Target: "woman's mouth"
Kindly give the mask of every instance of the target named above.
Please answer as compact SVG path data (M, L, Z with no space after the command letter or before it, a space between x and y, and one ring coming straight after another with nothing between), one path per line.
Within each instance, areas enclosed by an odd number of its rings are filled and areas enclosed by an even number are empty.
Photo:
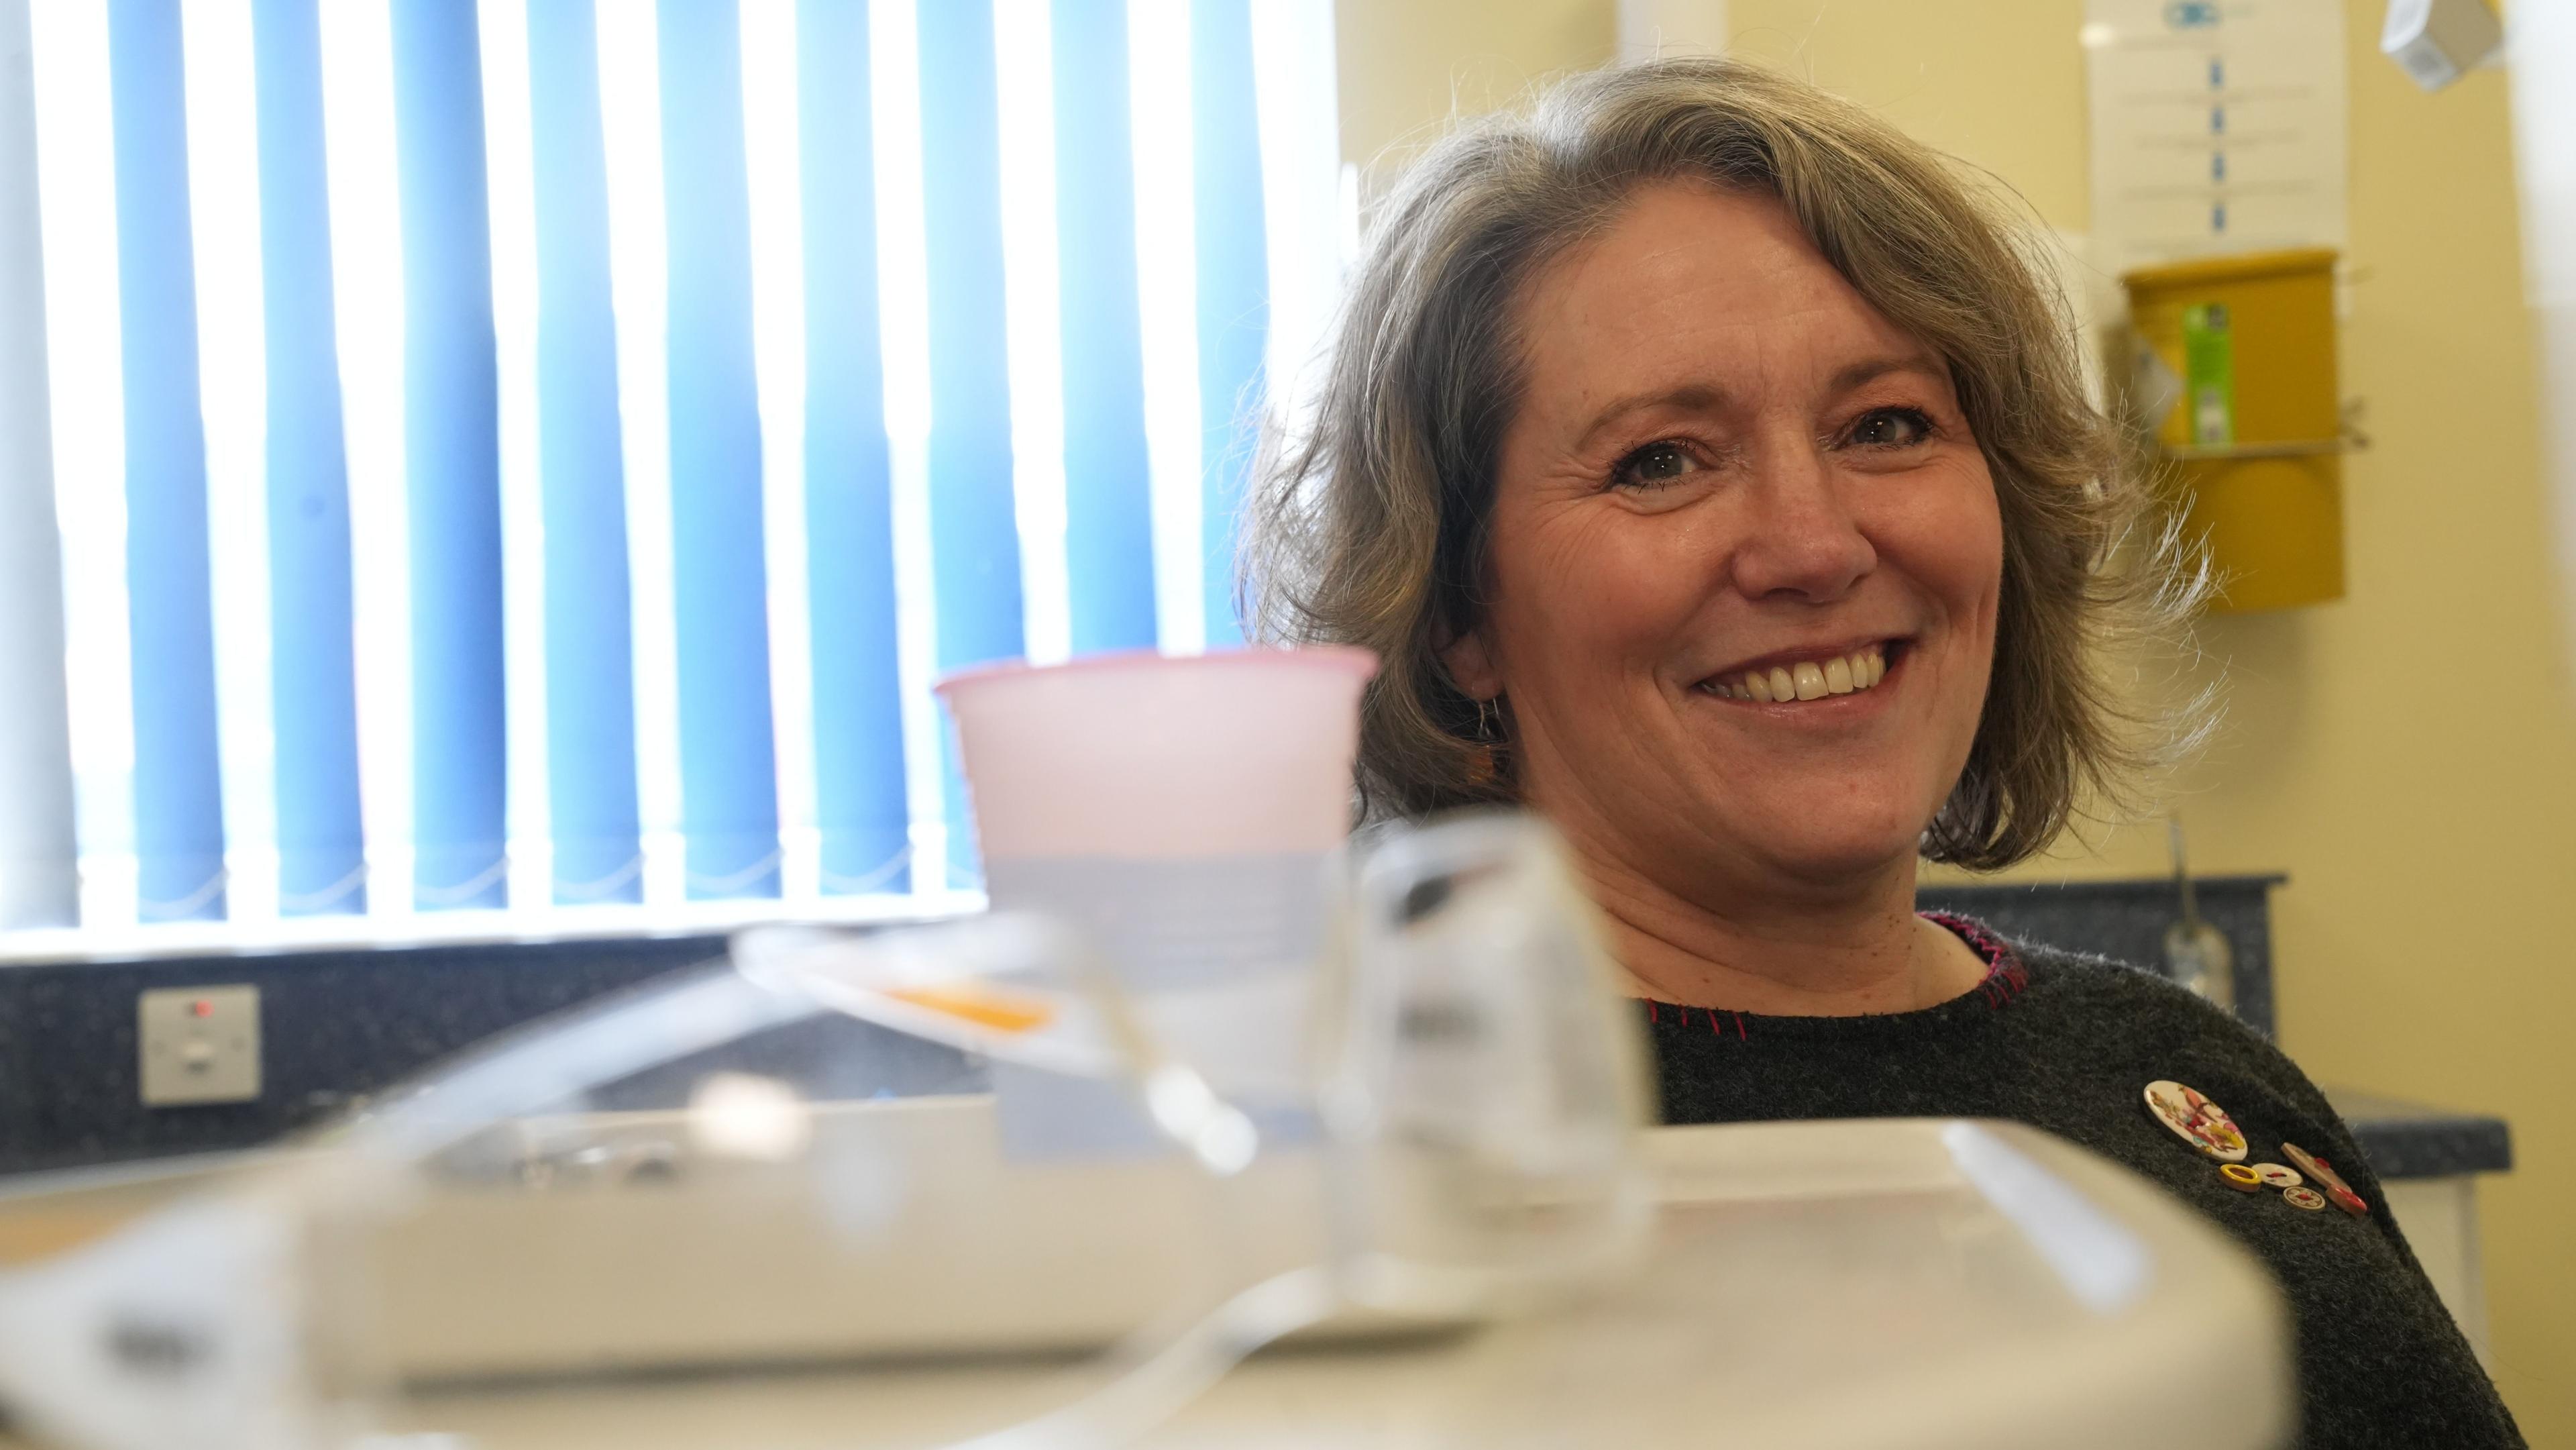
M1695 688L1718 696L1761 703L1805 702L1874 689L1885 678L1896 641L1868 645L1847 653L1794 660L1778 660L1767 665L1731 672L1701 681Z

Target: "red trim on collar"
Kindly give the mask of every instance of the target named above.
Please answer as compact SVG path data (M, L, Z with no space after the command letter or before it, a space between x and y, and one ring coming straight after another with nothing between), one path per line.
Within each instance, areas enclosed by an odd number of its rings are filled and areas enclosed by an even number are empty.
M2028 973L2009 943L1972 919L1946 912L1926 911L1917 914L1958 936L1987 963L1988 973L1975 990L1984 995L1990 1006L2002 1007L2027 987Z

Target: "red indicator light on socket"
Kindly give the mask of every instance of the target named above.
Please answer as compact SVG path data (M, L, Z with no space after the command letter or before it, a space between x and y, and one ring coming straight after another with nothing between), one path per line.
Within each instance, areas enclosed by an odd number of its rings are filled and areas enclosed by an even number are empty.
M213 1009L212 1003L205 999L197 999L191 1005L191 1012L194 1017L203 1018L212 1015Z

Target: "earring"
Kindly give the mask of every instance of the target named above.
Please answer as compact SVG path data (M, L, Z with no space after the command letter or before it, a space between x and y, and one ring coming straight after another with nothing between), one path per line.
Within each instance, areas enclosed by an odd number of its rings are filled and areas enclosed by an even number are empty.
M1474 700L1477 714L1474 736L1480 747L1474 773L1476 777L1475 785L1480 788L1493 784L1503 774L1503 762L1507 745L1502 729L1502 705L1499 696Z

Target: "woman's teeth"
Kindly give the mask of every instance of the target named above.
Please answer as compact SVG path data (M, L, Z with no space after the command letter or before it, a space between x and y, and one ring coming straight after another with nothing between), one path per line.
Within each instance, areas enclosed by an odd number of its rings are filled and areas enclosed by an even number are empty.
M1885 677L1886 665L1883 646L1872 646L1852 654L1762 670L1753 670L1709 681L1702 687L1722 696L1765 703L1814 700L1830 695L1842 695L1873 688Z

